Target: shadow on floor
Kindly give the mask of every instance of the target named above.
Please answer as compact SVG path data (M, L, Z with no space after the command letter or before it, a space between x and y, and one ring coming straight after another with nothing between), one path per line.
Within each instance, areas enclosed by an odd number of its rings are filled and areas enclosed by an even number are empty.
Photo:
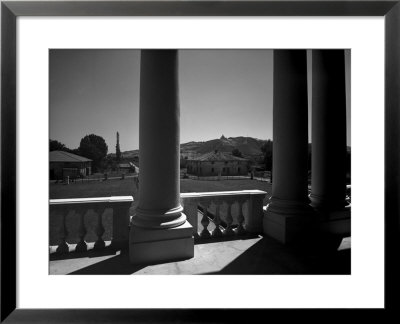
M50 254L49 260L51 261L55 261L71 259L86 258L91 258L105 256L114 255L116 254L116 250L110 247L111 248L104 248L100 250L97 250L91 249L87 251L83 252L75 252L75 251L67 253L54 253Z
M148 265L132 265L129 261L129 255L128 251L122 251L116 255L115 250L114 252L115 256L99 262L92 265L87 266L76 271L69 273L71 275L125 275L129 275L134 273L142 269Z
M227 236L223 235L219 237L202 238L198 236L196 237L195 238L194 243L195 241L195 245L205 244L223 242L233 241L240 240L244 240L258 238L259 236L258 234L246 233L245 233L241 235L235 235Z
M75 271L68 274L73 275L129 275L133 274L138 271L149 266L164 264L164 262L147 264L141 265L135 265L130 263L128 250L124 250L120 251L114 252L115 256L106 259L91 265L85 267ZM169 262L178 262L184 260L178 259Z
M214 275L288 275L325 275L329 274L342 275L347 275L351 274L351 249L335 250L323 249L315 242L310 242L310 244L301 246L286 246L278 242L271 238L258 236L259 240L234 259L227 265L218 271L205 273L201 274ZM129 260L129 254L127 250L120 251L116 251L110 248L100 251L90 251L83 253L70 253L70 258L86 258L105 257L107 258L94 264L89 265L68 274L87 275L130 275L135 273L150 265L132 265ZM221 238L221 242L231 240L228 238ZM246 239L255 238L250 235L242 238ZM201 242L205 248L207 242ZM187 262L196 262L195 258L191 261ZM208 243L215 243L215 240L211 241ZM60 260L65 259L65 254ZM203 262L199 258L197 262Z
M288 247L268 237L263 237L259 241L222 269L216 272L206 273L209 275L239 274L256 275L276 274L277 275L289 274L296 275L300 274L304 275L351 274L351 249L346 249L338 251L333 250L329 252L323 252L319 249L315 249L315 245L299 247Z

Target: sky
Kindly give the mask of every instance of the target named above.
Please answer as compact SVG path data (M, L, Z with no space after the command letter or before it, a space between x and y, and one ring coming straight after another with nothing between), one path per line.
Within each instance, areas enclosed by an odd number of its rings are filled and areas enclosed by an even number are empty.
M120 150L125 151L139 148L139 104L140 50L130 50L126 49L114 50L104 49L98 50L50 50L50 79L49 104L50 138L59 141L72 149L79 147L80 140L86 135L93 133L104 138L108 146L108 153L115 153L116 131L120 133ZM201 50L179 50L179 88L181 119L181 143L192 141L204 141L221 137L249 136L261 139L272 139L273 69L273 50Z

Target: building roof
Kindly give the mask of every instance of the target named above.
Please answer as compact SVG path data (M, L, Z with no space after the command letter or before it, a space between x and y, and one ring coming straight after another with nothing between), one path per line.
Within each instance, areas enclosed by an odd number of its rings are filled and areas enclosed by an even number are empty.
M248 161L247 159L238 157L228 153L216 151L212 151L204 154L195 158L189 160L196 161Z
M92 160L75 154L63 151L51 151L49 155L50 157L50 162L88 162L92 161Z
M128 163L119 163L118 166L120 168L132 168L132 166Z

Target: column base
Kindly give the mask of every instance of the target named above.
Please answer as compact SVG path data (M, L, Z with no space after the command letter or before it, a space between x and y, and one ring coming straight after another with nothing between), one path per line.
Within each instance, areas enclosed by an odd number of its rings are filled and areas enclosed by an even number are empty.
M314 194L310 194L311 205L315 211L318 218L319 224L319 230L323 233L328 233L334 235L342 235L343 237L351 235L351 205L345 199L341 199L331 200L325 198Z
M309 196L310 202L311 200L310 206L319 211L321 211L342 210L348 206L348 204L345 198L339 199L330 199L324 196L311 193Z
M311 208L307 205L299 205L295 209L293 204L286 208L274 206L272 203L263 208L264 212L263 223L263 233L273 238L284 244L300 243L309 241L311 236L315 229L316 222L315 221L315 216Z
M319 221L319 230L323 233L328 233L334 235L338 235L344 237L351 235L351 209L350 205L338 210L316 210L316 214L318 215Z
M159 229L174 228L181 225L185 223L186 219L186 216L183 212L183 207L180 205L171 209L162 210L156 209L158 210L141 209L139 205L135 210L134 215L131 221L133 225L144 228L149 229Z
M132 225L130 230L129 245L129 256L131 264L154 264L177 261L192 258L194 255L194 249L193 228L187 221L183 224L174 228L160 229L148 229Z

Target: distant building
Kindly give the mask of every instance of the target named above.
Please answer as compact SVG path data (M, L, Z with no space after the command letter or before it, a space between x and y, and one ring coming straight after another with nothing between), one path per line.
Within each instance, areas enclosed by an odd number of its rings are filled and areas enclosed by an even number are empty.
M190 174L200 176L228 176L247 175L248 171L248 161L247 159L234 156L228 153L214 151L202 155L192 159L187 159L187 173Z
M72 179L78 178L82 176L87 176L91 174L91 167L92 160L78 155L63 151L51 151L49 155L50 173L50 180L62 180L68 176Z
M119 163L117 166L119 171L121 172L138 173L139 173L139 168L131 162L127 162L129 163Z

